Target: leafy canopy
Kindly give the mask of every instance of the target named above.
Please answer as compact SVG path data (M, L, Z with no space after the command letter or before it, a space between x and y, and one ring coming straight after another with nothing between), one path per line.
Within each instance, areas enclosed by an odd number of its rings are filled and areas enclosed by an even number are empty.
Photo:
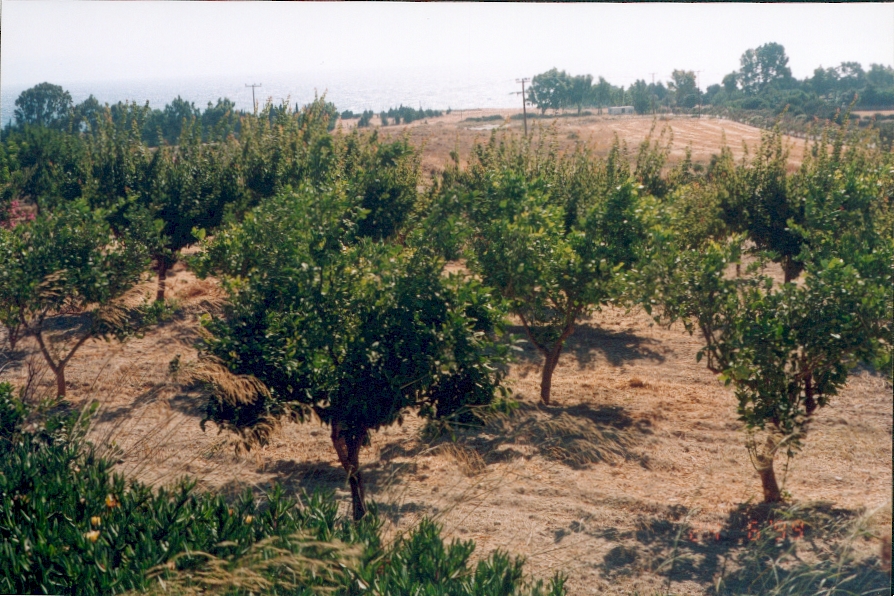
M257 208L241 225L221 231L200 261L200 270L224 274L233 302L225 317L207 322L212 335L205 348L236 374L253 375L267 387L246 404L217 399L209 404L209 418L237 430L253 427L275 418L313 411L324 421L358 434L397 422L409 407L431 416L448 416L465 405L488 404L504 374L492 365L505 357L505 349L494 343L491 334L498 330L502 315L483 286L454 277L442 277L443 262L428 251L372 241L361 236L357 222L365 212L354 197L304 186L296 192L285 193Z

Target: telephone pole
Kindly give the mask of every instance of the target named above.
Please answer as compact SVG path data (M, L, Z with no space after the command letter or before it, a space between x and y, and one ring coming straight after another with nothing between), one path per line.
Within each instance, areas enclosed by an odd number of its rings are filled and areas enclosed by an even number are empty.
M696 70L697 78L697 92L698 110L697 117L700 118L701 107L701 103L700 80L700 74L703 70Z
M245 87L251 87L252 89L253 105L254 114L257 114L257 103L255 99L255 88L260 86L261 88L262 84L246 84Z
M523 111L524 125L525 137L528 133L527 121L526 116L526 106L525 87L525 83L530 81L530 78L524 77L526 78L516 79L516 83L521 83L522 89L521 93L523 101Z
M652 78L651 97L652 110L653 116L656 112L655 97L655 75L658 73L653 72L649 74L651 74Z

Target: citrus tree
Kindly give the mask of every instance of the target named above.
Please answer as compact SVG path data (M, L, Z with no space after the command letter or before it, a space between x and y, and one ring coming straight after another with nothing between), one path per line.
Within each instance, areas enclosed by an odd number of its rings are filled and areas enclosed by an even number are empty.
M784 448L790 457L800 446L815 412L840 391L855 363L875 360L882 351L890 351L891 324L885 313L890 297L888 288L879 282L863 278L856 267L834 257L807 269L803 283L774 286L772 278L754 273L740 277L727 275L727 267L741 258L742 238L726 243L712 243L697 250L682 251L676 258L676 270L665 289L664 320L682 320L690 334L698 330L704 343L697 356L728 385L732 385L737 398L740 420L751 430L767 431L763 446L749 440L749 449L762 482L764 501L773 502L783 498L773 468L774 456Z
M22 223L11 229L0 228L0 314L3 325L16 332L9 335L29 335L34 337L44 358L56 377L58 396L66 395L65 371L68 364L79 348L90 338L111 335L123 329L123 312L114 302L138 282L148 263L148 256L144 246L125 237L115 238L102 214L93 211L82 201L60 204L52 213L43 213L31 222ZM67 343L50 341L49 330L66 318L75 318L76 325Z
M93 205L104 209L110 223L117 234L139 236L150 252L158 278L156 301L163 301L165 296L167 272L179 259L182 248L199 241L200 231L213 231L222 221L229 207L244 206L245 192L240 169L241 154L235 141L231 139L212 144L202 142L200 124L196 121L185 123L176 147L163 146L151 151L142 142L140 133L146 110L138 106L127 106L132 114L123 124L116 124L108 112L100 125L99 132L91 141L91 176L86 193Z
M429 251L361 237L358 223L365 213L356 196L333 189L320 191L307 184L296 192L285 192L251 212L242 224L224 229L211 242L197 264L200 273L214 272L223 277L232 302L224 316L206 321L210 335L202 349L237 377L206 375L215 393L208 403L207 418L239 434L248 442L265 442L277 419L305 420L311 412L331 427L332 444L349 478L355 520L366 514L364 486L360 472L359 453L371 431L400 421L411 410L432 418L460 414L463 407L490 403L504 376L498 365L506 356L507 347L494 341L503 313L483 286L460 278L442 276L443 262Z
M460 193L468 228L468 265L509 302L512 313L518 317L528 339L544 357L540 398L545 405L550 403L552 377L565 343L579 321L603 305L621 301L625 293L625 275L638 262L644 231L638 207L638 190L617 145L606 161L598 161L584 151L563 158L542 146L538 149L512 139L498 145L494 138L488 146L478 147L468 175L458 175L456 181L444 187L443 196L450 201Z

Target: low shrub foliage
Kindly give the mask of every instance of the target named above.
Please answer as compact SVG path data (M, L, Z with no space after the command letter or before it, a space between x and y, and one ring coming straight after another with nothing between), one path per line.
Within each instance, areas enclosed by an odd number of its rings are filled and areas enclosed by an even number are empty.
M529 581L523 574L523 560L497 552L473 565L470 560L475 548L473 541L444 543L437 523L425 521L391 545L382 542L381 523L374 513L355 523L338 515L338 503L328 496L306 495L294 500L278 485L258 497L248 490L234 499L197 491L194 482L185 479L170 487L156 490L115 473L111 462L100 456L84 438L87 416L57 403L48 410L22 404L8 383L0 386L0 592L13 593L113 594L134 591L172 592L310 594L323 592L339 594L564 594L563 579L557 576L547 584Z

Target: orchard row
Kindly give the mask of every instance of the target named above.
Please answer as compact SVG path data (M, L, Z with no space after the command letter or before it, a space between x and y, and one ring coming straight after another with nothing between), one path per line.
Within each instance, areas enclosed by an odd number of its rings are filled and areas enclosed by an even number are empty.
M230 297L223 312L205 315L199 361L182 366L209 389L205 418L239 435L248 446L266 442L278 419L306 420L313 414L331 427L333 446L349 477L355 519L367 512L358 454L373 430L399 422L408 411L449 422L473 423L481 412L504 406L510 398L504 378L514 342L504 331L508 316L521 323L527 340L543 354L540 400L549 406L551 382L565 342L580 322L605 305L644 309L664 324L680 321L704 343L697 357L735 391L740 418L751 432L748 445L761 477L766 502L782 499L772 465L777 454L797 451L813 414L837 394L859 362L891 373L894 240L894 161L872 130L855 132L846 125L825 130L796 172L790 170L781 133L768 133L752 154L737 162L726 147L703 169L686 159L671 168L665 133L647 139L632 154L618 141L604 158L583 147L562 153L549 132L523 137L493 135L460 165L459 155L430 181L420 178L420 154L405 140L382 142L375 133L330 131L331 111L321 99L296 112L269 108L257 117L242 116L239 135L204 143L199 128L185 125L176 145L148 148L140 138L145 109L128 105L128 117L114 119L107 110L90 135L28 126L5 144L5 204L0 232L0 317L11 343L32 336L56 377L58 395L66 395L65 369L83 343L93 337L126 337L154 321L164 306L166 273L188 245L201 245L187 263L200 276L216 276ZM156 302L129 309L122 299L152 267L158 279ZM50 348L55 318L78 316L74 339L62 352ZM778 262L786 280L776 283L762 265ZM460 261L462 274L444 274L447 261ZM18 168L24 154L37 158Z

